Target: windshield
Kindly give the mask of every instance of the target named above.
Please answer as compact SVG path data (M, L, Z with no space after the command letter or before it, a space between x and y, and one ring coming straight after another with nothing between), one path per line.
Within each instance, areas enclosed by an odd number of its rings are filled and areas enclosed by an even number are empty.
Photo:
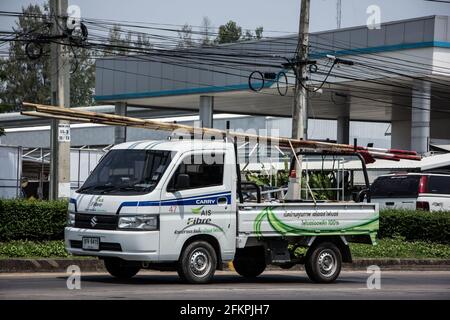
M371 187L371 191L370 193L372 198L383 197L389 197L393 198L404 197L417 197L419 185L420 177L419 175L399 175L395 176L390 176L380 177L375 180Z
M135 195L149 193L155 188L170 162L171 156L171 151L141 150L112 150L107 153L94 170L83 185L77 192L81 193L96 194L120 194Z

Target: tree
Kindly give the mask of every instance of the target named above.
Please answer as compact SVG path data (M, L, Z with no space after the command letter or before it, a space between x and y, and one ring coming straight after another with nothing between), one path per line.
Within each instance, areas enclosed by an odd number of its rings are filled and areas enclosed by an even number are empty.
M213 41L211 40L210 36L212 27L211 20L206 16L203 17L201 28L202 26L202 45L204 46L211 45Z
M153 47L153 46L150 40L150 36L147 35L143 33L138 33L137 36L136 42L134 42L134 47L141 49L149 49Z
M137 53L137 51L149 49L153 46L150 40L150 36L144 33L139 32L135 32L131 30L123 31L119 25L115 24L109 31L108 40L108 48L103 52L107 55L112 55L129 54L131 49L131 53ZM141 50L134 50L139 49Z
M50 104L50 77L49 52L50 48L49 44L42 44L43 54L39 59L29 59L26 54L25 47L25 43L21 41L12 41L9 46L8 57L2 60L0 66L1 70L0 75L0 81L2 85L0 88L0 103L3 107L3 111L9 111L18 110L22 101L29 101L46 104ZM17 36L23 37L30 34L38 29L40 34L49 33L48 28L45 28L43 14L48 14L48 8L44 6L44 13L41 9L39 5L30 5L26 8L21 8L24 14L20 16L13 30Z
M106 55L115 55L122 54L126 53L126 48L129 44L129 41L127 41L128 36L126 37L122 37L123 32L120 26L116 24L109 30L108 39L108 46L103 53Z
M253 35L251 31L247 29L245 32L245 35L242 36L241 40L248 41L248 40L252 40L254 36Z
M263 28L262 26L259 27L255 29L255 34L252 33L252 31L247 29L245 33L246 34L242 36L240 40L244 40L245 41L257 39L258 40L262 38Z
M218 35L215 41L215 42L219 44L226 43L236 42L241 38L242 32L242 28L236 24L237 23L231 20L223 26L222 24L219 28Z
M256 39L261 39L263 35L263 27L261 26L255 29L255 33L247 29L243 35L242 32L242 28L235 23L235 22L230 20L228 23L219 27L218 35L215 40L215 43L221 44L222 43L229 43L236 42L240 40L246 41Z
M177 48L188 48L193 46L194 42L192 38L192 26L191 26L186 23L187 24L184 24L182 28L178 33L179 40L177 46Z
M91 51L82 47L80 48L72 48L71 63L72 69L70 77L70 99L71 107L88 106L94 104L95 76L95 62Z
M261 26L255 29L255 38L259 40L260 39L262 38L263 34L263 27Z

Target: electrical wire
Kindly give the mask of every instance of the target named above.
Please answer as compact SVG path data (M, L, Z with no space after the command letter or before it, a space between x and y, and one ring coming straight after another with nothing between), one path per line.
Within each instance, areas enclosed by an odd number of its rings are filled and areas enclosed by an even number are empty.
M216 47L208 48L191 47L186 50L172 50L179 40L177 37L171 37L154 34L149 35L162 41L157 48L138 48L128 45L119 46L107 45L103 42L109 38L104 34L94 32L88 37L92 40L79 47L99 52L104 54L108 53L119 58L142 60L142 56L137 58L135 54L152 56L152 59L144 58L143 60L194 69L235 76L244 77L241 73L234 73L220 70L220 68L243 71L241 66L269 68L279 68L279 64L272 63L268 61L281 61L284 56L276 55L282 53L288 54L292 53L285 47L294 44L295 37L269 39L272 47L279 46L286 49L278 51L257 49L247 52L240 48L233 48L246 43L239 43L226 46L220 46L221 53L207 51L216 49ZM406 65L401 70L397 60L397 69L390 68L392 63L387 57L381 58L362 59L357 57L356 66L352 72L347 72L347 78L332 66L326 75L318 71L316 75L322 75L326 78L321 83L317 91L325 85L334 86L343 86L342 84L328 81L329 77L376 84L387 86L390 84L379 81L363 79L357 75L380 75L384 73L389 73L412 79L419 79L399 71L410 72L420 69L425 69L427 64ZM152 30L171 32L180 31L172 28L152 28ZM432 80L433 84L449 88L447 84ZM411 89L410 87L403 85L393 85L398 89ZM362 92L374 93L373 89L361 89ZM112 29L98 27L97 30L108 31ZM412 63L405 59L399 59L405 64ZM445 97L433 95L433 98L445 99ZM386 65L380 67L377 63L385 63ZM146 33L138 32L142 36L148 35ZM137 43L138 47L146 43ZM119 49L119 54L112 51ZM363 71L371 68L372 72ZM94 21L90 27L98 23ZM131 30L123 30L121 34ZM256 58L262 62L255 62ZM316 46L313 41L311 46ZM344 84L350 89L349 84ZM86 23L92 23L86 19ZM204 67L194 66L198 64ZM237 67L229 67L233 64ZM271 52L276 54L266 54ZM252 69L248 69L249 74Z

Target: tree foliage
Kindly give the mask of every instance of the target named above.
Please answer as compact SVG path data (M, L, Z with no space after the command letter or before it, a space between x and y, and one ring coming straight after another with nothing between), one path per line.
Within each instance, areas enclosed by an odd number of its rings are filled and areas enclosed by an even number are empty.
M224 25L221 25L219 28L218 34L214 42L219 44L224 43L230 43L240 41L245 41L257 39L261 39L263 35L263 27L261 26L255 29L254 33L247 29L243 34L242 27L238 26L236 22L231 20Z
M237 23L231 20L225 24L220 26L216 40L216 43L220 44L225 43L229 43L236 42L241 38L242 34L242 28L236 24Z
M189 24L184 24L182 28L178 33L179 40L177 46L177 48L188 48L193 46L194 45L194 41L192 38L192 26L188 25Z
M32 60L27 57L25 51L25 43L21 41L11 41L9 48L9 56L0 62L0 80L1 84L0 91L0 101L3 111L9 111L16 110L22 101L32 101L38 103L44 103L48 104L50 101L50 68L48 54L50 49L48 45L43 44L43 49L44 55L38 59ZM22 36L34 32L38 32L42 33L48 31L44 27L44 22L41 15L48 12L46 6L43 11L39 5L30 5L22 10L25 15L20 16L13 29L15 33Z
M263 27L261 26L255 29L255 38L257 39L261 39L263 35Z
M213 42L212 38L211 40L211 35L212 25L211 20L206 16L204 16L202 20L202 26L201 24L202 30L202 45L204 46L211 45Z
M104 51L99 54L102 55L112 55L129 54L131 48L132 52L139 53L140 49L143 50L152 48L152 44L150 40L150 36L144 33L138 32L134 32L130 30L125 32L119 25L115 24L110 30L108 36L108 48Z
M71 61L73 71L70 76L70 95L71 107L86 106L92 105L94 103L95 75L95 61L90 50L83 48L74 48L72 52Z
M248 29L243 32L242 28L235 22L231 20L225 24L220 26L215 40L212 36L213 32L212 31L213 27L210 19L206 15L202 20L199 32L200 36L195 37L192 26L188 24L184 24L182 28L178 32L178 39L177 48L187 48L195 46L196 44L200 46L209 46L215 44L232 43L232 42L253 40L262 38L263 30L262 26L257 28L253 31Z

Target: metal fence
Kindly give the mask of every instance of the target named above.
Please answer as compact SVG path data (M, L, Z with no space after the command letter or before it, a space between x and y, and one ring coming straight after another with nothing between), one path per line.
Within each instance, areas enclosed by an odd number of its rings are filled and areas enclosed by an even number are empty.
M0 145L0 198L7 198L5 199L17 198L21 196L21 187L22 165L22 147Z

